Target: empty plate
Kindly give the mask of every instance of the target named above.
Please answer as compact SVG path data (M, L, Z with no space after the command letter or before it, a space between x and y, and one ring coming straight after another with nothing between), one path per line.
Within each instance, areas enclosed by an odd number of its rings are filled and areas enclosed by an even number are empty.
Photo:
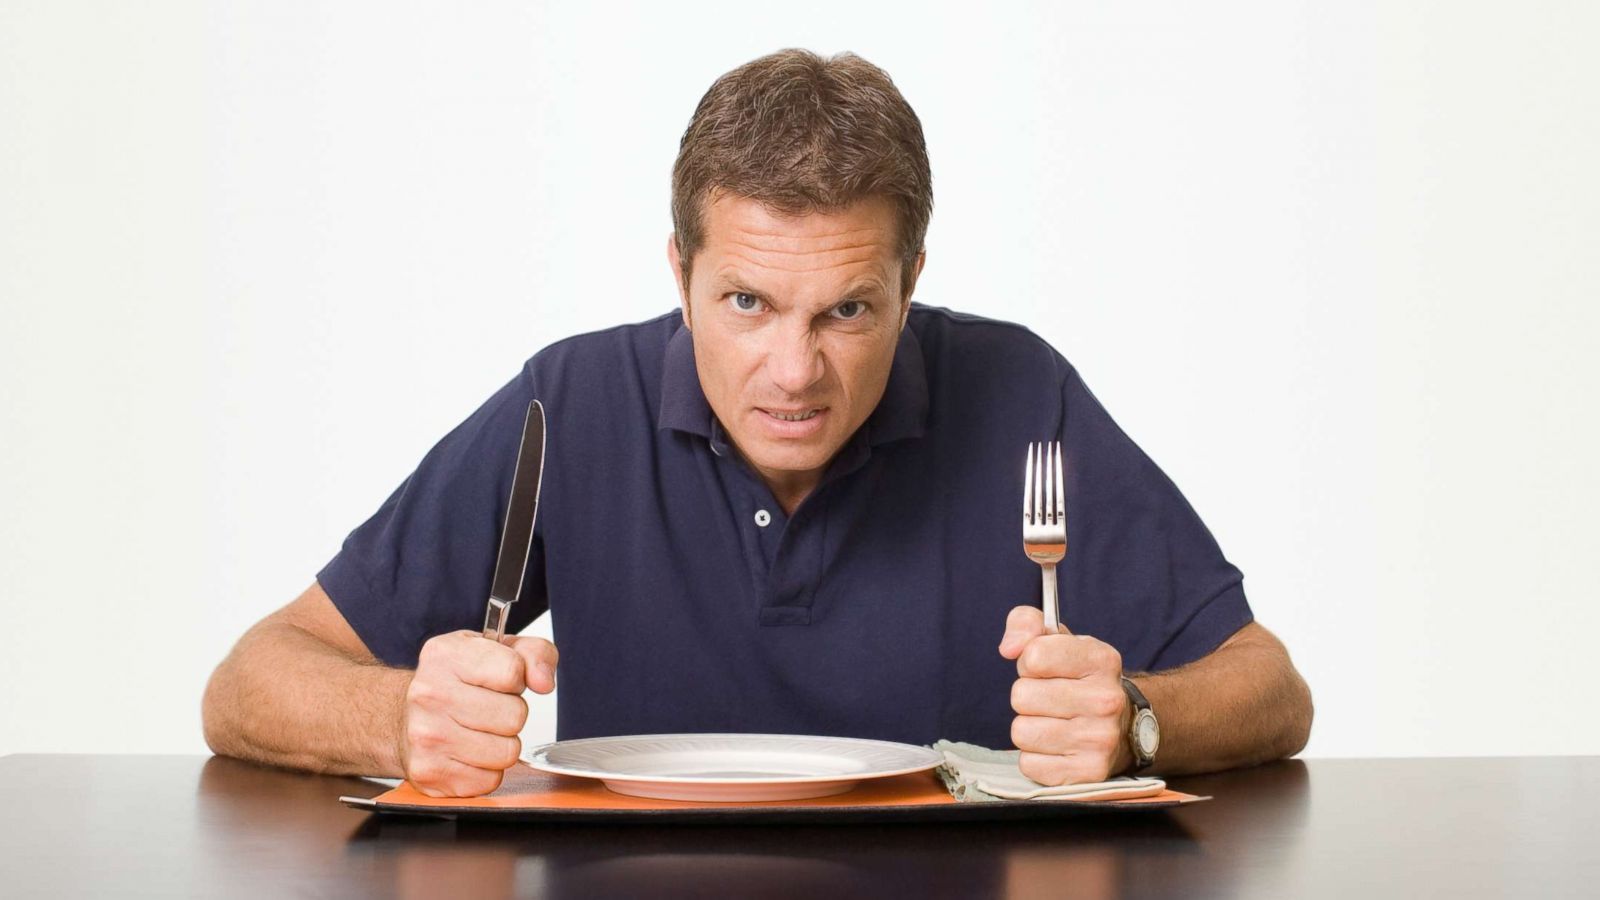
M560 741L533 748L522 757L530 767L550 773L599 779L616 793L652 798L700 801L743 802L813 798L843 793L865 780L930 770L943 763L942 755L928 747L877 740L799 735L743 734L670 734L605 737Z

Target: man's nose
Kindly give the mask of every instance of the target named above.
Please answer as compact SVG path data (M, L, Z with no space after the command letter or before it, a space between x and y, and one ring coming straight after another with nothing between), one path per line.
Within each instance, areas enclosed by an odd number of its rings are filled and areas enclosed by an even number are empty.
M810 330L785 333L769 356L768 363L769 375L777 387L791 395L798 396L804 394L824 377L825 369L822 354L814 335Z

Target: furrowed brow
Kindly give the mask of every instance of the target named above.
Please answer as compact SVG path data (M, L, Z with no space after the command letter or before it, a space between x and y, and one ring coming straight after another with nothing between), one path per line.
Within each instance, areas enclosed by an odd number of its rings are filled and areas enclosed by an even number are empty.
M888 295L880 281L874 277L860 279L851 285L843 292L842 298L849 299L861 296L878 295Z
M738 277L729 275L718 276L715 289L719 295L730 292L736 292L749 294L763 300L770 300L770 296L765 292L755 289L742 282Z
M888 292L880 279L874 276L866 276L850 284L840 295L840 301L873 296L887 296ZM771 296L765 292L751 287L735 275L725 274L717 277L714 288L719 295L731 292L745 293L766 301L771 301Z

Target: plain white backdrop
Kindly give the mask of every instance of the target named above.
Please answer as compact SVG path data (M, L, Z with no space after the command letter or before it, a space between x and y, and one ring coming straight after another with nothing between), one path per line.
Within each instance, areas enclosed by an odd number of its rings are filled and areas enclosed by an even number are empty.
M541 347L564 336L667 312L676 300L664 255L671 161L694 104L719 73L782 46L855 51L887 69L924 121L937 198L918 300L1026 323L1062 349L1122 425L1178 483L1239 567L1258 618L1283 637L1316 695L1312 756L1600 753L1600 723L1591 714L1597 629L1597 288L1600 281L1600 8L1588 2L1100 2L891 7L857 2L642 4L4 0L0 15L0 752L203 752L198 706L206 676L247 626L293 597L432 445ZM553 704L538 702L525 740L553 735Z

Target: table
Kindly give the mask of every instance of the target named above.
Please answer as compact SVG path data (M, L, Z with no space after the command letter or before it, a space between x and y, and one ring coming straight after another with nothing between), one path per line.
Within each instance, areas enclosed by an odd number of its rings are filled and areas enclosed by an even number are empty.
M655 897L793 896L834 900L851 896L1006 897L1082 896L1267 897L1314 896L1595 896L1600 889L1600 757L1465 759L1297 760L1209 776L1171 779L1174 787L1217 799L1169 812L1047 822L830 826L516 826L375 816L339 805L340 794L374 796L384 787L362 779L305 775L214 756L17 755L0 758L0 779L7 793L0 833L0 894L7 896L448 896Z

